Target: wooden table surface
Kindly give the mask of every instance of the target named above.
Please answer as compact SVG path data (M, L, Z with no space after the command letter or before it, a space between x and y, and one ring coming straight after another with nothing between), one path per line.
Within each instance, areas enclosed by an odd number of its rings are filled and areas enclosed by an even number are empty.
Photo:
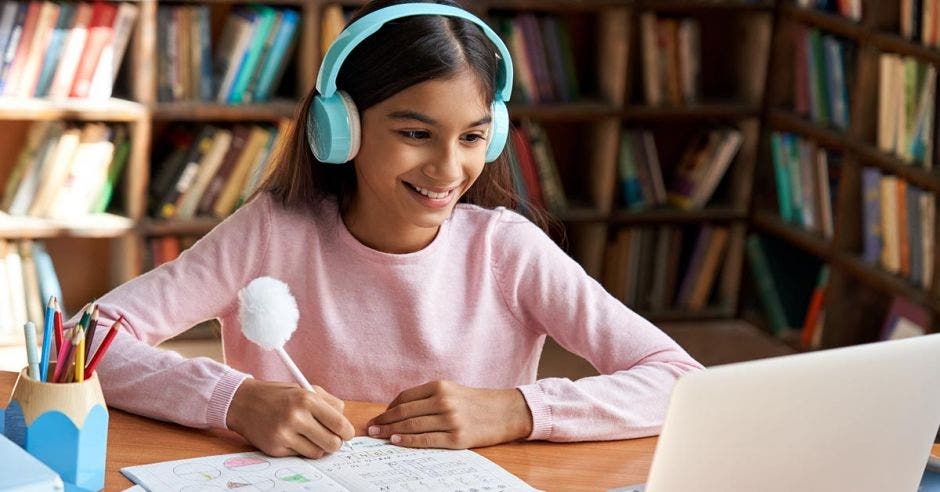
M646 438L633 440L575 443L521 442L476 449L473 450L493 461L536 488L544 490L600 490L645 482L657 438ZM119 472L122 467L172 460L253 450L241 437L231 432L198 430L145 418L114 409L109 409L110 414L105 483L105 490L122 490L133 485ZM372 403L348 402L345 413L355 426L359 435L365 435L364 426L369 419L381 412L384 406ZM16 373L0 371L0 405L5 407L14 385Z

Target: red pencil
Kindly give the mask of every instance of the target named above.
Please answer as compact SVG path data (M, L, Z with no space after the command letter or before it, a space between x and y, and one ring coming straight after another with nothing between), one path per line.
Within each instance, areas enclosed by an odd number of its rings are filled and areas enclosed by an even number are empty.
M120 316L111 327L106 336L95 352L91 359L86 365L84 375L85 380L91 377L95 369L117 333L123 320L123 316Z
M62 343L63 337L63 332L62 315L57 299L53 299L54 317L54 327L55 341L57 353L61 350Z

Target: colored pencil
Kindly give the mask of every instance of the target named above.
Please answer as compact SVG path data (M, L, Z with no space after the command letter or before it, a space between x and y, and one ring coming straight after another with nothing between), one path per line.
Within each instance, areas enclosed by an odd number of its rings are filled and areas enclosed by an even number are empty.
M51 346L53 338L53 319L54 313L53 304L55 300L55 296L51 296L47 304L45 314L43 335L41 356L39 364L41 381L47 381L48 371L48 366L51 354Z
M79 340L76 349L74 359L74 382L80 382L84 381L84 370L85 352L87 344L86 341L86 334L84 330L81 330L79 334Z
M58 382L59 379L70 356L71 344L63 342L62 350L59 351L56 363L56 367L51 379L47 382ZM65 340L69 340L72 338L65 333Z
M61 348L64 335L63 334L63 327L62 314L57 298L54 302L54 328L56 345L56 349L57 353Z
M27 355L28 367L28 373L29 377L35 380L39 380L40 375L39 362L39 358L37 354L36 335L36 328L33 322L30 321L24 324L24 331Z
M84 376L87 380L92 374L120 328L124 317L122 315L112 326L104 339L95 352L91 359L85 367Z
M90 354L89 354L98 322L99 316L99 309L97 305L94 305L92 313L86 333L85 338L86 340L84 354L84 360L88 360Z
M75 360L75 355L78 349L78 344L83 332L82 327L76 327L73 331L71 338L71 343L65 343L68 351L68 356L65 362L66 370L62 371L62 377L55 382L60 382L67 383L71 381L70 373L74 371L73 363Z

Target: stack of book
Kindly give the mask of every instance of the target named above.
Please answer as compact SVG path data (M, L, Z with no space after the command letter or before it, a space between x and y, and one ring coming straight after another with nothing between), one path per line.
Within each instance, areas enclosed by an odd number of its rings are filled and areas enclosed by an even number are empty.
M300 18L295 10L283 8L273 8L259 4L236 6L226 18L218 44L212 45L209 7L205 5L159 5L158 10L158 100L163 101L180 101L187 100L214 101L224 104L236 104L268 101L280 83L296 39Z
M697 102L700 97L701 34L698 21L691 18L657 18L655 14L648 12L640 14L644 92L647 104L656 105L667 103L671 105L691 104Z
M852 73L849 64L854 58L852 45L830 34L823 34L817 29L809 29L800 26L794 32L793 46L794 62L794 108L797 113L810 116L813 121L825 124L831 124L837 128L844 130L848 128L850 118L849 111L849 81L846 75Z
M814 141L802 138L792 133L780 132L772 132L771 137L771 149L778 202L778 213L782 220L799 225L808 230L820 232L825 238L832 238L834 233L833 207L841 169L839 155L818 146Z
M877 264L889 272L899 275L924 288L931 288L933 271L935 226L935 197L932 192L919 189L896 176L883 174L879 169L868 167L862 171L863 213L863 259L870 264Z
M879 59L879 96L877 135L877 144L880 150L894 155L909 163L916 163L929 170L932 166L934 138L933 124L935 109L935 98L937 79L936 69L933 65L919 61L913 58L883 52Z
M27 240L13 241L0 239L0 340L22 340L24 323L32 320L37 326L43 325L45 301L52 296L61 299L62 295L60 284L51 257L41 243Z
M940 48L940 3L936 0L900 0L899 5L900 34L906 39L935 48Z
M862 6L862 0L797 0L797 4L801 7L806 8L812 8L841 15L855 21L861 21L863 9ZM908 0L900 0L903 2ZM929 2L933 0L925 0Z
M725 252L729 236L729 228L710 225L705 225L697 229L683 229L676 226L622 228L612 234L606 249L602 282L609 292L627 305L636 310L656 312L671 308L699 311L707 307ZM684 248L683 236L695 239Z
M227 217L254 191L260 181L273 150L277 147L278 136L284 134L289 121L284 118L278 127L262 125L236 125L230 129L208 124L194 131L192 127L183 126L171 128L165 138L170 144L154 157L154 162L159 162L149 190L151 215L156 218L167 219L188 219L199 216Z
M8 179L0 208L11 215L66 219L105 211L112 199L114 188L127 161L130 149L127 128L123 125L110 126L102 123L69 124L58 121L38 121L31 126L25 145L19 155Z
M140 9L133 3L96 2L59 2L33 0L29 1L5 1L0 8L0 94L19 98L42 97L57 98L109 98Z
M512 57L514 73L514 87L512 97L514 101L537 103L574 101L579 98L580 91L571 37L568 27L561 20L554 16L523 13L510 17L496 16L493 20Z

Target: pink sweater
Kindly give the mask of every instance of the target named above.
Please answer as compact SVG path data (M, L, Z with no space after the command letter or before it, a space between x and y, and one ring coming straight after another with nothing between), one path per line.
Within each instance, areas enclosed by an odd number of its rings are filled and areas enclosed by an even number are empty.
M350 234L333 205L312 213L286 209L265 195L240 209L175 260L122 285L99 300L101 320L94 343L96 347L117 316L124 315L127 327L114 341L98 370L108 405L151 417L197 427L225 427L227 410L238 385L249 375L262 380L294 381L276 354L262 351L240 334L237 292L258 276L271 276L287 283L301 312L298 327L285 347L309 381L343 399L388 402L404 389L435 380L451 380L470 387L520 389L535 419L530 439L561 441L620 439L654 435L660 430L673 384L682 373L702 367L656 327L617 301L532 223L510 210L458 205L433 242L421 251L408 254L388 254L365 247ZM199 322L214 318L220 319L226 366L206 358L189 359L152 347ZM536 380L537 365L546 335L590 361L604 375L572 381L561 377Z

